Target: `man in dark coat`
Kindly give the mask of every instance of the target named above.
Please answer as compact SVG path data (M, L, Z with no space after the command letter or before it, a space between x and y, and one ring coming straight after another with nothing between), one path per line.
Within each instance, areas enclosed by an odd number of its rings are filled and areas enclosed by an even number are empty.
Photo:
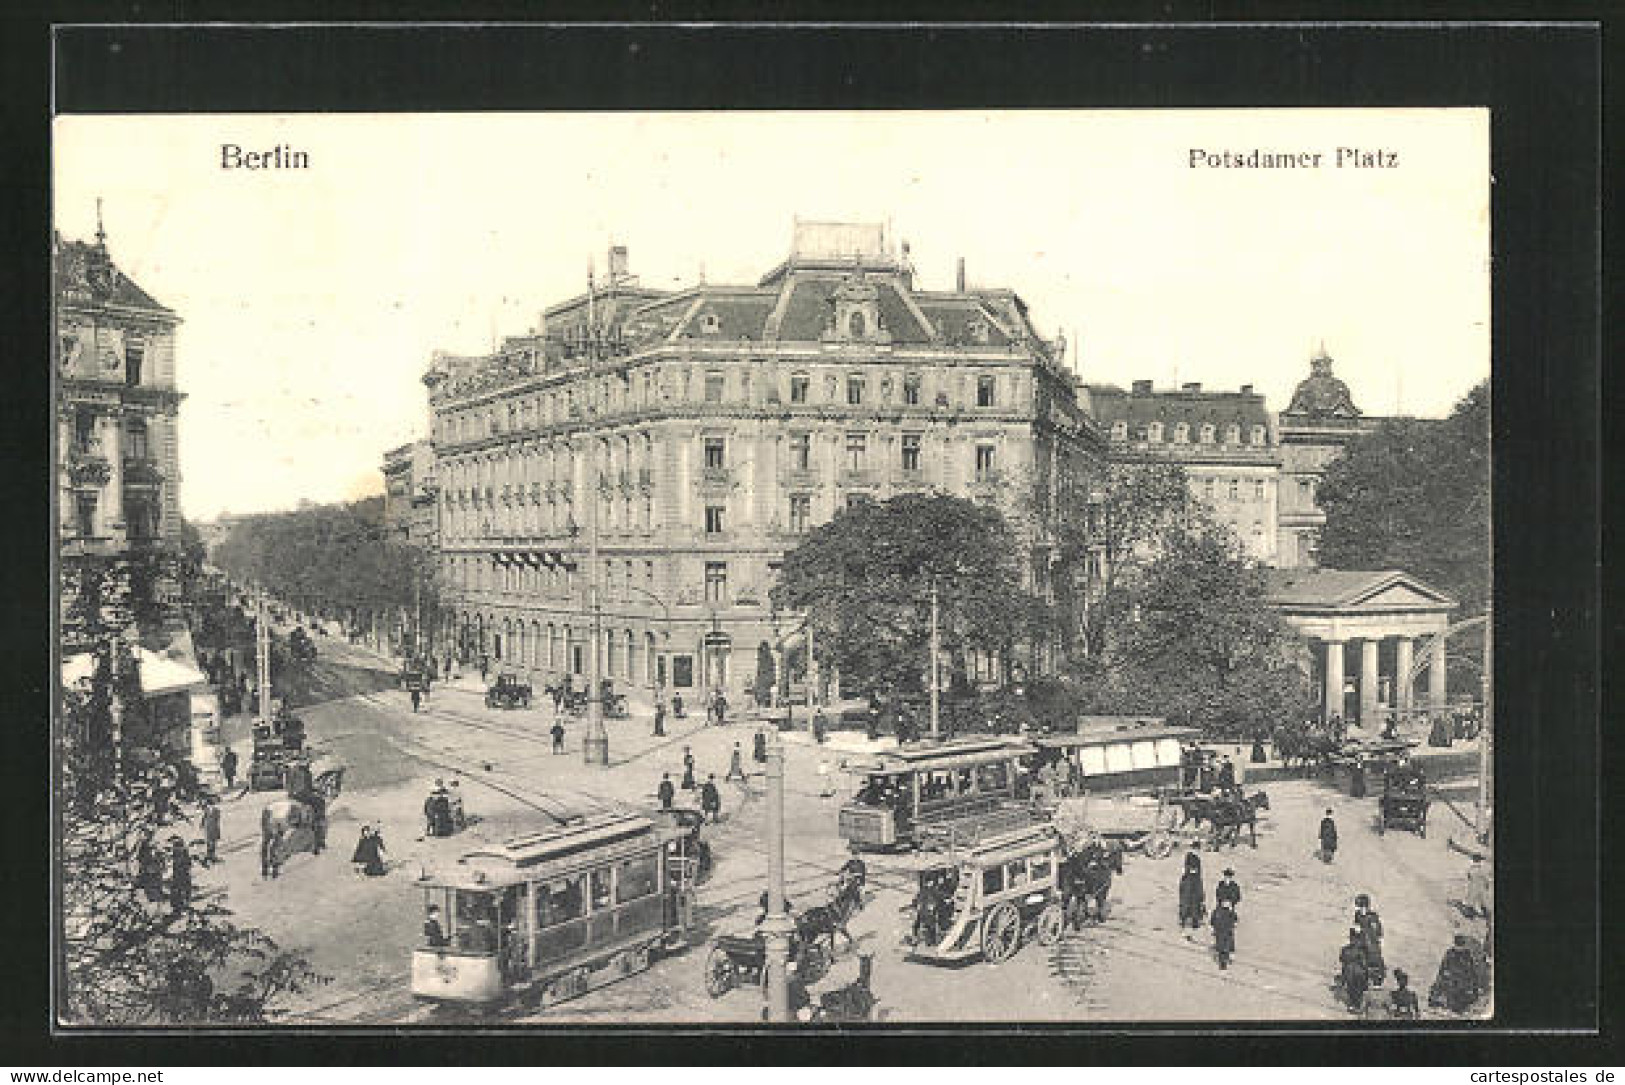
M1354 926L1360 930L1365 951L1368 982L1372 987L1382 987L1387 972L1381 944L1384 932L1380 916L1372 909L1369 894L1359 894L1355 899L1356 908L1353 919Z
M170 855L170 903L173 913L179 913L185 910L190 904L192 892L192 861L185 844L179 836L172 836L169 841Z
M767 734L763 731L757 731L753 736L753 760L759 764L765 764L767 757Z
M1236 915L1239 923L1239 912L1238 908L1242 895L1239 885L1235 880L1233 870L1228 868L1223 871L1223 876L1215 889L1215 898L1216 904L1226 904Z
M1451 947L1445 952L1434 984L1429 995L1429 1005L1443 1006L1455 1013L1465 1013L1477 1002L1483 991L1478 968L1468 944L1467 935L1457 934Z
M666 715L665 701L661 700L656 702L654 710L654 724L653 735L656 737L664 737L665 734L664 723Z
M1343 995L1349 1009L1356 1012L1362 1009L1369 982L1363 936L1358 928L1349 928L1348 943L1339 951L1339 974Z
M1234 934L1236 923L1236 914L1225 904L1221 902L1216 904L1210 921L1214 934L1214 945L1220 969L1227 969L1230 960L1236 949Z
M665 772L657 789L657 795L662 809L671 809L675 796L675 787L670 779L670 774Z
M1219 790L1227 792L1236 786L1235 769L1234 765L1229 757L1225 757L1218 770L1217 777L1217 786Z
M1181 928L1188 926L1199 929L1206 913L1205 892L1202 877L1199 858L1193 853L1187 856L1184 872L1179 883L1179 920Z
M717 787L714 774L710 774L701 788L700 802L702 813L714 823L719 820L721 805L720 793Z
M565 753L565 729L561 720L556 717L550 732L552 737L552 753L556 755Z
M1390 1017L1396 1019L1420 1019L1420 1009L1416 993L1408 987L1408 974L1402 969L1395 968L1394 973L1396 987L1389 999L1389 1009Z
M203 861L206 866L212 866L217 860L218 843L221 835L220 812L218 806L212 798L206 798L200 818L200 823L205 843L205 856Z
M694 790L696 786L694 775L694 768L695 760L689 747L685 746L683 754L683 774L680 785L685 790Z
M1331 809L1327 809L1319 827L1320 856L1323 862L1328 863L1333 861L1338 844L1338 833Z
M235 777L238 764L238 755L228 746L222 754L220 761L221 770L227 787L233 787L235 783Z

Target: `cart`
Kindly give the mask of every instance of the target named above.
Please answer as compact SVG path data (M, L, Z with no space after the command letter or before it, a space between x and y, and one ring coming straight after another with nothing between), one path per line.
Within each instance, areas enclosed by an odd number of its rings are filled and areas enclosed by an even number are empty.
M505 673L498 676L496 683L486 691L485 703L488 708L529 708L532 696L532 689L529 683L521 682L516 674Z
M1045 946L1057 943L1065 928L1062 869L1068 854L1064 838L1053 825L1033 825L995 836L945 862L919 871L920 889L911 907L915 915L912 931L906 940L911 945L910 958L939 963L954 963L979 956L994 965L1012 958L1030 937Z

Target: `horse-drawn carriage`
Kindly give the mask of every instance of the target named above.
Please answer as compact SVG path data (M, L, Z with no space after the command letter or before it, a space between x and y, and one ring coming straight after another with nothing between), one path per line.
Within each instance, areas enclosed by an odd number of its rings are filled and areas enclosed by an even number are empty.
M854 940L845 925L863 904L862 891L866 876L864 863L851 859L838 875L826 902L793 914L794 929L790 936L789 955L803 984L814 984L828 972L835 955L835 933L841 933L851 945ZM749 934L721 935L714 943L705 965L705 987L711 998L718 998L737 986L762 986L767 982L765 938L759 929Z
M405 662L398 677L398 683L401 690L408 693L416 692L422 694L430 692L431 683L429 666L423 660Z
M920 890L912 905L916 917L909 937L912 957L933 962L959 962L979 955L992 964L1011 959L1030 936L1045 946L1059 941L1066 924L1063 866L1068 856L1064 838L1052 824L1030 825L992 837L961 853L954 862L928 867L920 872Z
M1251 847L1257 848L1257 822L1259 813L1270 808L1268 794L1261 790L1245 796L1239 789L1211 794L1180 792L1162 795L1160 801L1181 812L1181 818L1174 829L1175 833L1187 834L1194 830L1196 842L1200 843L1203 823L1209 826L1207 845L1215 851L1227 842L1233 847L1238 844L1241 828L1248 829Z
M1389 827L1413 830L1421 837L1426 837L1427 816L1430 804L1425 776L1420 768L1412 764L1402 764L1385 773L1383 792L1379 800L1378 831L1382 835Z
M486 707L510 709L515 708L528 709L531 703L533 689L529 683L521 681L516 674L502 673L497 678L495 684L488 688L485 698Z
M287 784L286 774L290 764L297 762L304 750L306 739L305 725L302 718L281 712L270 724L258 723L253 727L253 746L248 775L249 789L255 791L282 790Z

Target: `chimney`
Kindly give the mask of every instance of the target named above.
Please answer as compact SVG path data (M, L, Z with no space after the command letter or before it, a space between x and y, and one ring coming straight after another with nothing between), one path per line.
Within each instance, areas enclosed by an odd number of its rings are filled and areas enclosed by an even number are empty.
M1139 395L1149 395L1152 391L1152 380L1136 380L1132 382L1132 394Z
M628 248L624 245L611 246L609 253L609 280L612 285L628 276Z
M1251 384L1242 384L1239 390L1241 395L1251 395L1254 391L1254 386Z
M1187 382L1182 385L1182 391L1190 393L1199 393L1202 389L1201 383L1197 382Z
M965 292L966 288L966 266L964 257L959 257L957 261L956 290L961 293Z

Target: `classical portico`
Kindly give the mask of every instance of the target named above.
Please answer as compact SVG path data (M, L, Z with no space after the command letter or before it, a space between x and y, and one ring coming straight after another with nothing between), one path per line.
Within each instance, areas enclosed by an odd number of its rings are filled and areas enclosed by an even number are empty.
M1429 711L1445 708L1447 700L1445 646L1450 613L1456 604L1448 595L1401 571L1354 571L1315 569L1283 569L1269 571L1269 599L1292 627L1315 645L1310 668L1321 679L1323 718L1339 715L1363 728L1378 726L1385 712L1392 710L1403 716L1424 707ZM1427 653L1427 693L1425 706L1416 705L1412 684L1417 643L1421 640Z

